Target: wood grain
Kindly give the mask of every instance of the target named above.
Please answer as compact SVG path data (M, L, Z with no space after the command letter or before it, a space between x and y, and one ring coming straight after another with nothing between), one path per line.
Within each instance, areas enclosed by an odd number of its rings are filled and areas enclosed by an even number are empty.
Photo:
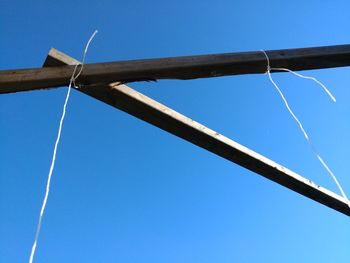
M256 51L254 52L247 52L178 57L125 61L90 64L84 65L84 70L77 82L83 85L118 82L116 81L130 82L143 80L166 79L190 79L216 77L243 74L265 73L267 68L267 61L262 51ZM350 66L350 45L333 46L265 51L270 59L271 67L281 67L288 68L295 71L304 70ZM64 86L68 84L73 71L74 66L58 66L50 68L20 69L0 71L0 93L7 93Z

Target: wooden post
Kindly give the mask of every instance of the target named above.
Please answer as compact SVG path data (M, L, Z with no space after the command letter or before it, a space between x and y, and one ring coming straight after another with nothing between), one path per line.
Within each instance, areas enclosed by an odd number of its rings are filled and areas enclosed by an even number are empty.
M145 80L166 79L189 79L215 77L242 74L265 73L267 69L267 63L266 58L262 51L256 51L254 52L248 52L180 57L115 62L91 64L84 65L84 69L80 77L78 78L77 83L86 85L102 83L106 84L119 81L128 82ZM297 71L302 70L350 66L350 45L294 49L267 51L266 52L270 60L271 67L282 67ZM71 76L73 71L74 66L64 66L60 67L12 70L0 71L0 93L7 93L63 86L68 85Z
M220 134L181 114L134 90L125 85L121 85L116 83L107 85L95 85L83 86L78 90L103 102L132 115L155 126L190 142L213 153L248 169L309 198L338 211L346 215L350 216L350 209L343 197L317 185L311 181L255 152ZM65 63L70 64L75 64L80 62L56 50L51 50L44 66L57 65Z

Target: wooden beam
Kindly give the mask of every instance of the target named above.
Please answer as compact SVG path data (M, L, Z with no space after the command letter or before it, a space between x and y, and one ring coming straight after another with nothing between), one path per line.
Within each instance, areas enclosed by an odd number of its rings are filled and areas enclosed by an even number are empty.
M106 85L97 85L83 86L78 90L88 95L136 117L170 133L192 143L213 153L248 169L309 198L338 211L346 215L350 216L350 209L343 197L317 185L311 181L255 152L220 134L181 114L134 90L125 85L119 85L117 83ZM79 62L58 51L52 50L45 64L47 67L56 59L55 63L64 63L75 64Z
M121 81L128 82L144 80L167 79L189 79L215 77L222 76L242 74L265 73L267 68L267 61L262 51L257 51L253 52L247 52L194 56L138 60L91 64L84 65L84 70L77 82L84 85ZM333 46L265 51L270 59L271 67L284 67L293 70L303 70L350 66L350 45ZM64 66L60 67L11 70L0 71L0 93L7 93L63 86L68 84L73 71L73 66Z

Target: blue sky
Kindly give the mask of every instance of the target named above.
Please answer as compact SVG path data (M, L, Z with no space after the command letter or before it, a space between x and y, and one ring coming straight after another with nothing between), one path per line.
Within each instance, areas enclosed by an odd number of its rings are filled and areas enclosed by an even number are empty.
M242 262L350 262L350 234L348 217L297 194L159 129L73 90L68 107L46 212L34 262ZM344 44L349 43L350 1L127 1L4 1L0 5L0 69L40 67L52 46L80 60L85 43L95 29L99 30L89 49L87 63L95 62L242 51ZM337 192L335 185L317 161L266 75L247 75L186 81L160 81L156 83L134 83L130 86L291 169L325 187ZM66 88L0 95L0 262L28 262L40 209ZM322 155L337 176L346 191L350 193L348 157L350 125L348 117L350 113L350 67L303 72L321 79L338 99L334 105L319 87L312 82L283 73L274 76Z

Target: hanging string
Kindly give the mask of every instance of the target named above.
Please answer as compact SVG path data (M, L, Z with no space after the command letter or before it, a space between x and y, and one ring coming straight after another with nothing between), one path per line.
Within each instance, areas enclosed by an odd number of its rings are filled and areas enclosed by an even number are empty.
M264 53L267 61L267 74L271 82L274 86L280 95L286 107L290 114L298 125L310 147L313 152L321 164L333 180L337 186L343 197L347 203L350 208L350 202L342 187L334 174L325 162L313 144L309 136L304 128L302 124L290 107L289 104L281 90L272 78L271 71L272 70L284 71L289 72L301 78L310 79L319 84L332 100L334 102L336 102L336 98L332 94L327 88L327 87L314 77L306 76L286 68L270 68L270 62L269 58L267 54L264 50L260 50Z
M90 38L84 50L82 63L75 65L72 76L71 76L66 97L64 103L57 136L54 147L51 165L49 170L47 182L46 186L46 190L42 205L34 239L29 260L29 263L33 262L34 255L36 250L38 238L39 238L42 222L43 217L47 202L50 190L51 179L55 164L56 158L57 149L61 136L62 128L66 112L66 110L70 95L72 85L76 88L75 80L78 78L82 71L85 60L86 54L90 43L98 31L96 30ZM77 69L80 64L80 69L77 73Z
M273 67L275 68L270 68L270 70L285 71L293 74L301 78L308 79L312 80L322 87L322 88L332 100L334 102L336 102L336 99L333 94L329 91L325 85L314 77L302 75L303 74L298 73L286 68L277 68Z

